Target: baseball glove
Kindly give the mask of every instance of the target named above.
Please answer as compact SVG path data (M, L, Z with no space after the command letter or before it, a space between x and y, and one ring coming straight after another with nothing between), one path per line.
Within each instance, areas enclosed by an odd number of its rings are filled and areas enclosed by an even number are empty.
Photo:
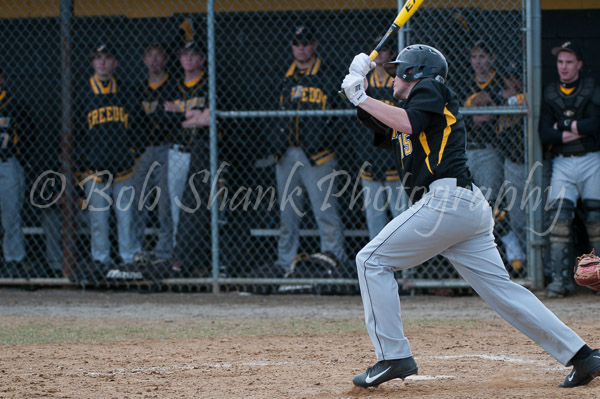
M592 249L591 253L582 255L577 258L577 262L575 269L574 280L580 285L595 290L600 291L600 257L595 255L595 250Z
M293 258L291 266L286 272L284 277L289 278L332 278L339 277L341 266L333 253L326 251L322 253L315 253L310 255L306 253L300 254Z

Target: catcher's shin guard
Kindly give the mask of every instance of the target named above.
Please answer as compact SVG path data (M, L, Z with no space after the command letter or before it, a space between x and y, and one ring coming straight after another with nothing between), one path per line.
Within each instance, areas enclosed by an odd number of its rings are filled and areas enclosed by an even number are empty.
M550 267L552 275L552 281L547 288L549 295L558 297L563 296L575 288L572 275L573 271L574 251L572 241L572 223L574 216L574 204L568 200L563 200L561 207L558 201L554 203L550 211L551 212L552 222L550 233Z
M585 224L588 235L591 248L589 249L595 249L596 253L600 253L600 200L592 200L586 199L582 201L585 211Z

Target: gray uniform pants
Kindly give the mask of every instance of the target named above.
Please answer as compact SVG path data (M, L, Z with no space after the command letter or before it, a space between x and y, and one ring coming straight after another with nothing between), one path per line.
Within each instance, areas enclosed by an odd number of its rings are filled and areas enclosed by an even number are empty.
M396 359L411 356L410 345L403 332L398 287L392 271L414 267L439 254L449 259L459 273L487 303L507 321L534 341L565 366L573 356L585 343L580 337L563 323L527 289L511 281L494 242L492 211L480 190L474 185L473 191L456 186L456 178L439 179L430 185L430 191L420 200L386 226L375 239L370 242L358 253L356 260L367 329L374 345L378 360Z
M503 161L500 153L498 149L489 146L485 148L475 149L468 149L466 152L467 164L475 182L481 189L488 201L495 202L502 184L503 176Z
M160 259L168 259L172 258L173 238L173 226L168 181L168 161L169 145L165 145L147 147L138 162L134 179L135 185L136 200L134 204L135 210L134 215L136 240L142 249L145 238L144 231L147 223L148 211L147 207L153 209L156 204L158 205L158 217L159 227L157 240L153 255ZM156 193L155 202L144 201L144 197L151 195L152 191Z
M118 182L114 181L110 184L89 179L85 183L86 199L89 203L87 209L89 213L89 220L91 231L91 251L92 259L107 264L111 263L109 234L110 230L109 219L111 209L115 211L117 225L119 254L124 263L132 263L136 253L141 251L141 247L134 236L133 220L132 216L134 207L133 184L132 177Z
M3 253L5 261L22 261L25 256L25 251L24 236L22 230L22 222L21 213L24 197L24 171L17 159L12 157L3 162L0 161L0 207L3 231L4 231L3 242Z
M276 169L277 187L280 207L281 231L278 246L278 259L276 264L286 270L290 265L293 257L297 254L299 243L299 226L304 206L303 195L301 186L304 187L309 197L319 230L321 242L321 251L331 251L343 265L348 260L344 250L343 226L339 215L337 201L333 195L328 195L329 184L325 183L320 190L316 183L321 179L332 174L337 164L334 158L319 166L312 166L302 149L298 147L289 147L283 157L278 161Z
M600 200L600 152L592 152L579 157L561 156L563 155L556 156L552 161L552 169L551 186L550 203L560 198L567 199L576 204L578 199L591 199Z
M504 165L504 174L505 178L504 187L505 193L501 193L506 197L506 204L508 208L510 231L501 238L505 246L508 260L525 260L527 216L526 215L526 204L522 203L525 196L525 191L527 176L527 172L525 166L521 163L514 162L506 158Z

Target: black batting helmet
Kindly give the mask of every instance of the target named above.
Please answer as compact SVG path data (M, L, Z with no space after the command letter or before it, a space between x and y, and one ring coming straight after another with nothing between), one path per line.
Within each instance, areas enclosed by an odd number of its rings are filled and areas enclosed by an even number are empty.
M408 81L412 81L423 78L430 77L444 83L446 79L448 71L447 61L441 52L431 46L420 44L415 44L404 48L398 55L395 61L389 62L384 64L384 68L389 75L393 77L397 76L402 79Z

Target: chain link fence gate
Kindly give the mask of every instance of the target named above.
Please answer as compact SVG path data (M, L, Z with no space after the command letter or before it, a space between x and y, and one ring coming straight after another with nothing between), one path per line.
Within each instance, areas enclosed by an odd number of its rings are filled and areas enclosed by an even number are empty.
M74 284L89 286L230 290L261 292L356 292L354 256L374 232L364 207L366 197L383 218L394 215L385 199L397 182L396 177L360 169L365 161L394 169L384 154L372 151L366 160L364 150L370 146L370 133L357 124L353 107L336 93L355 53L368 52L389 26L403 4L396 1L188 1L100 2L58 1L0 2L3 15L0 65L8 98L19 104L17 113L0 115L18 123L17 133L3 124L3 143L17 143L3 147L2 219L5 251L0 281L9 284ZM523 1L431 1L426 1L390 45L391 54L409 43L425 43L440 49L449 61L448 83L462 99L469 128L468 152L472 171L496 211L496 240L510 275L527 285L532 271L525 261L527 249L525 207L521 205L526 176L525 7ZM462 288L467 287L447 261L440 256L397 276L403 289ZM307 73L314 77L311 88L294 84L293 52L312 46L320 60ZM210 121L183 128L184 111L210 109ZM323 176L293 168L297 163L328 167L331 173ZM390 191L368 191L365 181L380 183ZM287 96L303 97L303 108L292 108ZM303 152L288 152L288 143L301 146ZM318 180L326 198L313 193ZM323 207L312 207L311 200L322 201ZM279 212L284 202L293 212ZM300 193L293 187L305 178ZM308 257L323 252L331 257Z

